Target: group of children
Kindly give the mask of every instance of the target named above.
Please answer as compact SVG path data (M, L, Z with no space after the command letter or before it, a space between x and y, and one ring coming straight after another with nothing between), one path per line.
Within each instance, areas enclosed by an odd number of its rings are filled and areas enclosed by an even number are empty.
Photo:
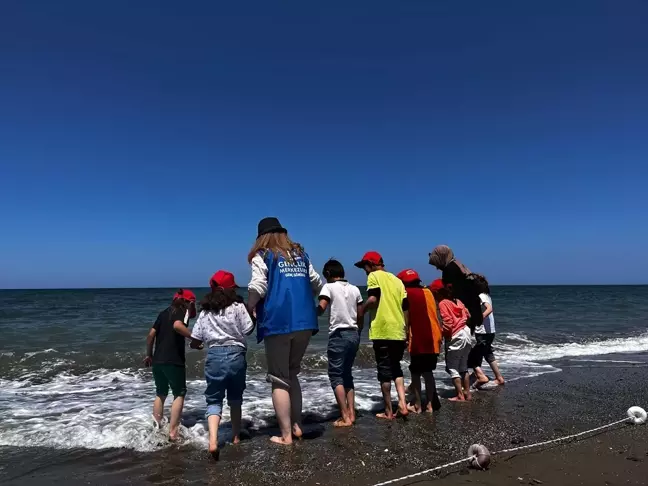
M358 350L366 314L370 316L369 339L373 342L377 371L385 407L379 418L391 419L398 415L438 410L441 406L433 373L444 341L446 368L456 389L456 396L449 400L463 401L471 399L469 366L475 369L476 387L489 381L481 368L484 357L491 366L498 383L504 384L492 351L495 328L489 287L485 278L478 276L483 324L472 332L468 324L470 314L464 304L454 296L452 286L438 279L426 288L415 270L407 269L395 275L386 271L382 257L377 252L368 252L354 265L367 273L367 300L363 299L359 288L346 281L343 264L329 259L322 272L326 282L317 293L317 311L319 315L329 312L328 373L341 416L335 426L351 426L355 421L355 398L352 368ZM189 319L197 316L196 297L191 291L182 289L175 294L171 306L160 313L148 336L146 366L152 366L156 389L153 416L156 426L162 423L164 403L170 388L174 396L171 412L169 433L171 441L177 438L186 389L185 354L185 339L189 339L193 349L207 348L205 366L207 414L209 429L209 452L218 455L218 431L225 395L230 408L234 444L238 442L241 425L241 406L246 383L246 337L255 330L255 315L236 292L237 287L233 274L220 270L210 280L211 291L200 301L201 311L192 330L188 328ZM401 362L407 347L410 357L412 403L408 404ZM395 383L398 396L398 411L392 411L391 382ZM425 382L426 402L422 397L422 381Z

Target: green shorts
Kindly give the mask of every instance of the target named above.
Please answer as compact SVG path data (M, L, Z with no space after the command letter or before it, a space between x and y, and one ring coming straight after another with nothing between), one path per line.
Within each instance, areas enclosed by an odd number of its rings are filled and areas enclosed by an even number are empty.
M184 397L186 394L186 369L184 365L162 364L154 364L152 368L156 389L156 395L160 397L167 397L170 387L174 397Z

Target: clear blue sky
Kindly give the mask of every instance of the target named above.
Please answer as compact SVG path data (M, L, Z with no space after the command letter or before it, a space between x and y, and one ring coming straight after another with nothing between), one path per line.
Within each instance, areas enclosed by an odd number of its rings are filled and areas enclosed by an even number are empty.
M0 200L3 210L0 244L0 287L203 286L216 268L231 269L244 285L249 275L246 260L260 217L275 215L307 249L318 269L333 255L347 264L352 282L363 278L351 265L366 250L382 251L389 270L415 267L429 280L438 273L427 265L427 254L435 244L448 243L471 270L483 272L495 283L648 283L648 4L644 1L447 2L430 0L341 2L272 1L232 2L18 0L3 2L0 18Z

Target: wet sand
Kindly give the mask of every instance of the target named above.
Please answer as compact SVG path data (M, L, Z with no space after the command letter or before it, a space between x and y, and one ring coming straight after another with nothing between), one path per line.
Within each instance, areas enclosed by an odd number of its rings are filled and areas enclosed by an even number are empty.
M370 485L423 470L464 457L470 444L481 443L493 451L511 447L515 444L528 444L590 429L624 417L627 409L634 404L648 408L648 388L645 384L646 365L557 362L562 372L509 383L504 387L478 392L471 403L450 403L444 400L442 410L436 415L411 416L406 420L382 422L369 413L360 414L356 427L349 429L334 429L329 417L306 416L305 439L289 448L268 444L268 435L277 431L269 429L256 433L239 446L224 446L218 463L211 461L206 452L187 447L174 447L155 453L137 453L126 450L61 450L0 447L0 483L10 485L42 484L53 481L69 484L296 484L341 484ZM418 483L443 485L466 484L645 484L648 470L648 426L624 426L571 444L546 448L522 455L496 458L489 471L471 471L460 465L438 476L423 476L402 484ZM648 363L648 354L634 356L644 363Z

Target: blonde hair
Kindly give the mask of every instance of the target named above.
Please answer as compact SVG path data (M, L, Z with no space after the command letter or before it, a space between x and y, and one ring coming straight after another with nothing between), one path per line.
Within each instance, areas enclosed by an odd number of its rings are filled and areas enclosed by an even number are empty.
M295 256L302 256L304 253L304 248L298 243L292 241L286 233L268 233L257 238L248 255L248 262L251 263L253 258L260 252L264 254L268 252L273 253L275 259L281 255L288 261L292 262Z

